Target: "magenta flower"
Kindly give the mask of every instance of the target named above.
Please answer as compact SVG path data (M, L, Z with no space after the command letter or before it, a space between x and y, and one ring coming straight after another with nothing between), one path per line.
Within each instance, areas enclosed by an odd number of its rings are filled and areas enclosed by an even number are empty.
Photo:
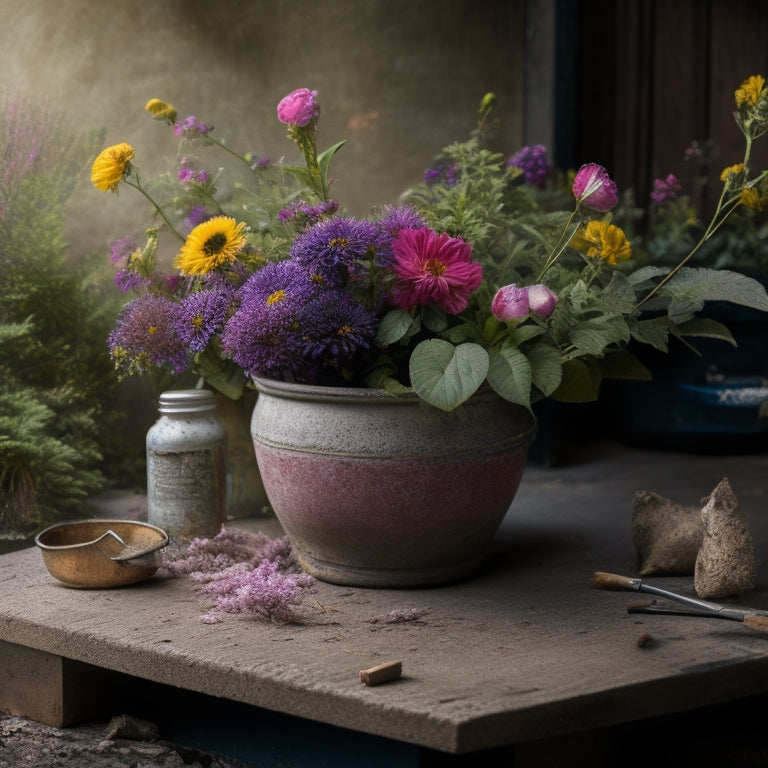
M316 100L317 91L311 91L306 88L300 88L285 96L279 103L277 107L277 115L279 120L284 123L301 127L305 126L319 115L319 106Z
M188 116L183 121L179 121L174 124L174 135L178 138L192 139L201 137L206 135L213 130L213 126L208 126L198 120L193 116Z
M527 317L530 311L527 288L520 288L515 284L510 284L499 289L492 300L491 311L494 316L499 320L503 322L515 322Z
M606 170L603 166L593 163L582 165L575 177L572 189L577 202L597 211L604 212L611 210L618 203L619 197L618 189Z
M482 268L479 263L471 260L471 246L462 239L443 234L439 235L429 228L401 229L392 244L394 270L398 278L393 290L392 300L396 306L405 310L434 303L449 313L458 314L466 308L469 297L482 281Z
M522 320L532 312L545 319L551 315L557 304L558 296L543 284L537 284L525 287L519 287L515 284L510 284L499 289L494 297L491 307L492 314L502 322L516 322Z
M651 199L655 204L659 205L676 198L682 189L682 187L677 178L674 174L668 174L665 179L658 178L653 181L653 188L650 195Z
M531 311L545 319L549 317L553 312L558 302L558 296L546 286L542 284L536 284L527 287L527 292L529 307Z

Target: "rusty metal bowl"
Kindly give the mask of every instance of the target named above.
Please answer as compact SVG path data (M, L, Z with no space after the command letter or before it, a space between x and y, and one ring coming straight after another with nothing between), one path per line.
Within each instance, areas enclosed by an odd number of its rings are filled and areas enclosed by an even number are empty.
M66 586L76 588L108 588L140 582L152 576L161 564L160 550L169 544L168 534L158 527L138 521L107 519L90 519L55 524L40 532L33 541L40 548L45 566L51 575Z

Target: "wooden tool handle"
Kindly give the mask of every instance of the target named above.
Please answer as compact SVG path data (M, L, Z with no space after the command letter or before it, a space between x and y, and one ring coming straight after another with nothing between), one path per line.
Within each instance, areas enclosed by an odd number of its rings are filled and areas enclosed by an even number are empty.
M640 580L624 576L599 571L594 574L592 582L595 587L600 589L617 590L636 590Z

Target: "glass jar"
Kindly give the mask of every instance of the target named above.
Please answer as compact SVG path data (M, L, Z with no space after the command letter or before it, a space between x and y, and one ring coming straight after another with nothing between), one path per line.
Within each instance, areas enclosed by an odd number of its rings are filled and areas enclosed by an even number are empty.
M227 518L226 456L227 444L226 428L216 415L217 399L212 391L201 389L165 391L159 397L160 418L148 431L146 440L147 462L147 500L148 522L165 530L172 542L184 544L196 537L212 537L216 535Z

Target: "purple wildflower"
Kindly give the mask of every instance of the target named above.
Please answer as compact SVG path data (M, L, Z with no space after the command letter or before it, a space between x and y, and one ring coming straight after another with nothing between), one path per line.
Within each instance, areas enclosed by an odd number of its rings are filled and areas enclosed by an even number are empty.
M430 187L440 184L448 188L455 186L459 180L459 170L457 166L451 166L442 164L435 168L427 169L424 173L424 180L427 186Z
M213 126L208 126L199 121L193 116L188 116L187 118L174 124L174 135L178 138L192 139L201 137L206 135L213 130Z
M127 293L133 290L137 290L142 287L151 284L151 280L143 277L133 270L127 269L119 269L116 273L113 279L115 284L123 293Z
M188 167L184 167L179 171L178 176L179 182L186 186L195 183L203 184L207 182L209 178L209 174L205 170L201 169L196 170Z
M183 222L184 230L188 233L192 231L195 227L214 216L206 210L204 206L197 204L190 211Z
M548 160L546 146L540 145L525 146L507 160L506 166L518 168L522 171L525 183L540 187L544 185L547 178L551 175L552 169Z
M193 352L199 352L205 349L211 338L223 328L226 318L230 302L230 297L214 290L201 290L188 296L181 304L181 313L176 325L176 329L181 339L189 348Z
M338 203L334 201L323 201L315 205L310 205L302 200L291 203L280 211L277 216L278 220L283 221L289 221L294 220L303 225L309 225L323 218L333 215L338 209Z
M360 260L364 259L375 246L379 236L379 229L373 222L351 218L332 218L319 221L306 232L297 237L291 248L291 257L311 273L320 277L327 286L335 286L344 284L352 274L358 270Z
M294 607L302 602L307 590L314 586L316 580L308 574L283 571L279 562L264 559L254 570L244 565L236 565L222 572L199 587L200 593L214 599L214 606L202 619L206 624L218 621L221 613L244 614L281 622L292 622L296 617Z
M156 294L147 294L131 301L123 307L118 317L116 325L108 337L108 349L118 368L128 373L146 372L155 367L170 370L174 373L179 374L186 370L189 361L187 351L176 332L176 325L181 307L172 301Z
M270 165L270 161L269 157L265 156L260 158L256 161L251 164L251 170L257 170L266 168Z
M129 236L116 240L110 247L110 259L112 263L125 267L129 259L138 247L133 237Z
M215 574L238 563L245 563L255 567L263 560L279 560L286 569L296 569L298 562L291 548L289 540L286 536L272 539L262 532L255 533L224 527L214 538L196 538L191 541L185 557L163 562L163 568L173 575L198 574Z
M653 181L653 188L650 195L651 199L655 204L660 205L677 197L682 190L682 186L674 174L668 174L665 179L658 178Z

